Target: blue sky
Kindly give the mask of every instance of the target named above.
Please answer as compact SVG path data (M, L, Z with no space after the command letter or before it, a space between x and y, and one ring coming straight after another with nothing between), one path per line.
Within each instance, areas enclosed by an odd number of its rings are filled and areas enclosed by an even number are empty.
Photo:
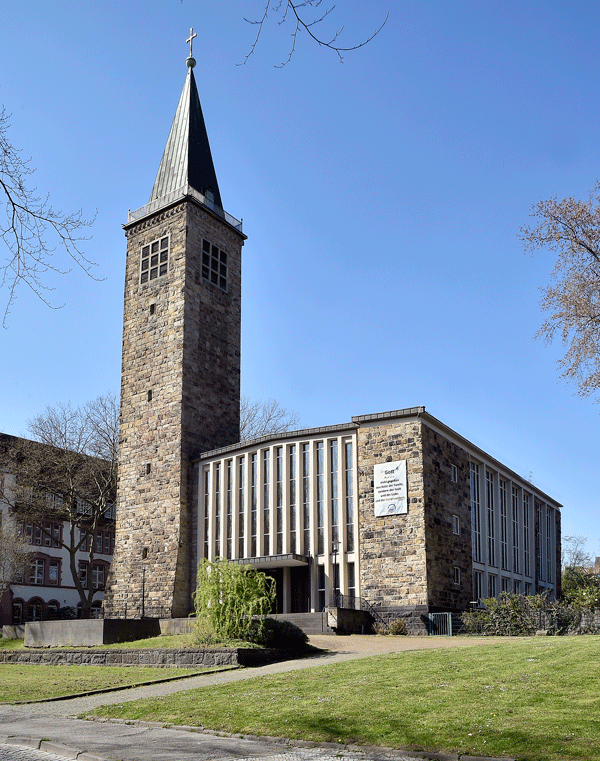
M534 202L552 196L585 196L600 174L600 4L588 0L339 0L322 34L345 25L341 41L348 46L368 36L390 11L388 23L377 38L339 63L335 55L300 37L292 62L282 69L273 66L286 58L292 28L270 17L254 55L241 67L256 30L243 19L260 17L264 0L207 3L196 0L102 0L3 0L0 55L0 101L12 115L11 139L34 162L36 187L59 208L98 214L85 253L97 264L98 283L76 270L53 281L53 311L22 290L0 335L0 431L27 436L27 421L47 406L69 400L76 405L119 386L126 214L147 202L185 77L189 27L195 28L196 76L225 209L244 222L242 388L251 398L274 398L299 413L303 427L336 424L356 415L419 405L563 503L563 534L588 536L588 551L600 556L600 528L598 519L600 408L559 381L555 363L562 349L532 339L541 322L539 287L547 283L554 262L550 254L524 255L517 235Z

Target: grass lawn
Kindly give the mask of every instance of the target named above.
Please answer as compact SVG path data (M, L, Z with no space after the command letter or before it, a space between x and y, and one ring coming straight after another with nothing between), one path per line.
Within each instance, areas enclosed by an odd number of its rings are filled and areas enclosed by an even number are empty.
M209 645L199 645L196 640L195 635L190 633L182 635L163 635L150 638L98 646L97 649L143 649L190 648L260 648L260 645L238 640L231 640L220 642L216 641ZM24 639L8 639L0 638L0 649L24 649ZM70 649L79 649L75 647Z
M369 658L191 691L157 699L132 702L96 710L95 715L192 725L230 732L272 735L320 741L354 742L422 750L430 749L476 755L511 756L529 761L600 760L600 636L583 637L513 639L462 649L415 651Z
M0 664L0 702L11 702L44 699L112 687L127 686L179 676L201 673L203 668L184 669L178 668L71 666L56 666L31 664Z

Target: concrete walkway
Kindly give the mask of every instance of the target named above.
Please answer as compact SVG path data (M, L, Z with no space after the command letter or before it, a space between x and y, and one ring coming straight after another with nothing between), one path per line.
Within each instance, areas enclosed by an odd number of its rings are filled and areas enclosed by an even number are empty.
M215 733L195 731L191 728L164 728L160 725L137 722L87 721L76 719L77 715L102 705L119 704L141 698L158 697L201 687L248 679L270 674L282 673L386 653L420 649L475 646L490 639L425 637L421 638L358 636L342 637L319 635L310 637L311 644L329 651L304 659L292 660L259 667L197 676L171 682L58 701L17 706L0 705L0 744L8 738L42 739L74 748L80 753L69 756L84 761L93 761L98 758L137 761L200 759L227 761L262 758L272 761L330 761L337 759L372 761L390 759L397 761L414 761L415 755L383 748L373 749L344 749L330 743L316 747L312 743L290 743L278 738L220 737ZM438 755L437 758L455 760L457 756ZM437 756L424 754L419 757L433 758Z

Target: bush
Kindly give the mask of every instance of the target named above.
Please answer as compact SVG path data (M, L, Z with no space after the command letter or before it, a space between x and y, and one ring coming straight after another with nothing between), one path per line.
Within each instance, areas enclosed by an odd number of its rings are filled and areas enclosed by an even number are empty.
M249 566L243 566L219 557L214 563L204 559L198 567L196 590L194 594L198 638L206 641L207 637L214 636L219 639L237 639L251 641L250 636L259 636L264 625L264 618L272 609L275 598L275 585L273 579Z
M304 631L290 621L267 618L263 622L262 631L257 626L253 634L251 633L249 641L254 642L268 648L300 650L306 649L308 642L308 636ZM255 621L254 624L259 623Z
M408 633L406 621L404 618L398 618L390 622L389 627L389 633L392 635L407 635Z

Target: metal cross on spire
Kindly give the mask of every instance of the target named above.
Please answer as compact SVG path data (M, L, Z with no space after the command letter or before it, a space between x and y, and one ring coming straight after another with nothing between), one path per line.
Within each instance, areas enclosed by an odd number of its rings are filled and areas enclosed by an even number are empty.
M192 52L193 40L198 35L195 33L193 33L193 28L191 28L190 31L190 37L185 41L190 44L190 53L189 57L192 58L193 56Z

